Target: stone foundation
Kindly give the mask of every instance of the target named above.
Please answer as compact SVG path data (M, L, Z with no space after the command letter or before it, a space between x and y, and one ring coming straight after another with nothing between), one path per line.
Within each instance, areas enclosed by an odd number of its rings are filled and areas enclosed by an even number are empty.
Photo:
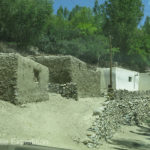
M54 93L62 94L60 95L67 98L71 98L77 100L78 100L77 86L76 83L71 83L61 84L57 84L49 83L49 92Z

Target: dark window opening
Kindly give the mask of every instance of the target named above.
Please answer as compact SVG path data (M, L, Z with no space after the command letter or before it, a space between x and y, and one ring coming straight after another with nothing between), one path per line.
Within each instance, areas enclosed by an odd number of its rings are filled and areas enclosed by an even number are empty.
M39 76L40 72L39 70L35 69L33 69L34 75L34 80L35 82L39 82L40 78Z
M79 63L79 71L81 68L81 63Z
M129 77L128 80L130 82L132 82L132 77Z

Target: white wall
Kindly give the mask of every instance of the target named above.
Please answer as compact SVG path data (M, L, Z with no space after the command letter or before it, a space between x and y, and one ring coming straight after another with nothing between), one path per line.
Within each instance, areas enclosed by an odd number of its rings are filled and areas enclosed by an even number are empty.
M116 67L116 89L119 90L119 89L124 90L124 89L130 91L138 91L139 89L139 73L134 71L129 70ZM131 80L129 82L129 78L130 76Z
M139 86L139 90L142 91L150 90L150 72L146 73L140 73L140 79Z
M109 83L110 85L110 69L108 68L98 68L99 71L100 69L101 74L101 78L100 76L101 79L101 83L100 81L101 85L101 91L106 91L108 88ZM116 89L116 79L115 81L116 77L115 79L116 70L114 67L112 70L112 75L113 89Z
M129 70L117 67L113 67L112 71L112 75L113 89L120 90L120 89L123 90L134 91L138 91L139 89L139 73L134 71ZM99 69L101 72L101 91L106 91L108 88L109 83L110 85L110 69L108 68L99 68ZM130 81L129 83L129 77L133 78L132 79L131 83Z

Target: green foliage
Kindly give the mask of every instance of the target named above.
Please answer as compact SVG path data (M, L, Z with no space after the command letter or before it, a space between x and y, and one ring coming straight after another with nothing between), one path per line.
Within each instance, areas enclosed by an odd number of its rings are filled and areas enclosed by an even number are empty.
M69 20L73 19L74 15L83 8L77 5L72 9L72 10L69 15L69 19L68 17Z
M98 1L99 0L95 0L95 2L93 10L95 16L99 15L100 13L100 7Z
M57 11L57 16L60 16L58 17L63 18L64 11L62 6L60 6L60 7Z
M129 45L128 41L132 38L132 36L140 21L143 15L143 5L141 0L114 0L106 0L105 4L103 6L103 11L105 18L103 25L103 29L105 34L108 35L112 35L113 39L113 46L115 47L119 47L121 52L125 53L126 55L129 49Z
M64 10L62 6L61 5L57 11L57 16L64 19L68 19L69 17L69 13L70 13L68 9L65 7Z
M104 19L104 15L102 11L103 9L102 10L102 5L99 5L98 0L95 0L94 9L93 7L94 18L95 24L99 31L100 30L101 32L102 28L101 30L102 26Z
M57 15L53 15L53 16L49 22L49 23L46 34L44 34L41 38L40 42L37 44L40 50L46 52L46 53L57 54L63 54L67 55L67 54L75 56L89 63L97 63L100 56L100 55L103 56L108 54L108 41L106 37L99 32L97 26L98 26L95 21L95 17L93 13L92 9L89 8L76 6L70 13L67 9L62 9L64 8L60 7L57 12Z
M14 41L21 47L28 46L26 45L34 44L38 39L41 34L45 29L47 20L50 18L52 11L52 4L47 0L1 0L0 15L0 37L2 40L4 34L5 36L5 40L9 40L9 39Z
M117 47L120 49L120 53L116 54L115 56L115 60L127 67L141 71L143 71L144 70L146 66L150 64L149 55L149 37L147 34L149 31L149 24L150 20L149 17L147 18L144 26L142 29L138 29L139 22L140 22L143 15L143 7L142 0L114 0L106 0L104 4L102 6L101 5L104 18L103 23L103 31L106 36L111 35L113 36L112 43L113 47Z
M95 0L94 8L81 7L77 5L70 11L66 8L61 7L57 10L57 14L52 14L52 0L0 0L0 40L3 40L15 43L21 48L25 48L30 45L37 46L42 53L72 55L77 57L89 63L96 64L105 64L105 61L109 62L109 45L108 36L111 35L112 37L112 47L113 57L114 61L117 61L124 66L134 69L138 70L143 71L147 65L150 65L150 17L147 18L143 27L138 28L139 23L143 15L143 9L142 0L106 0L104 4L102 5L99 4L98 0Z
M129 46L130 45L128 53L128 60L129 60L127 64L127 65L131 65L131 68L134 69L138 70L143 71L145 70L146 64L147 66L149 62L148 59L148 54L145 50L144 43L143 44L145 37L142 30L141 29L137 29L133 35L133 38L128 42L130 42Z
M97 30L97 29L94 23L94 19L92 14L92 10L90 8L82 7L84 8L80 8L80 10L79 10L75 13L73 18L70 20L72 28L74 28L80 31L81 35L86 35L90 34L90 35L94 34Z
M150 17L148 16L147 15L146 20L143 27L144 32L150 35Z
M107 55L109 54L108 45L108 39L102 35L94 35L92 36L85 37L87 38L81 43L85 43L84 44L86 47L85 52L78 58L80 58L85 61L89 63L96 64L99 62L99 59L105 61L107 60L108 62L108 58Z

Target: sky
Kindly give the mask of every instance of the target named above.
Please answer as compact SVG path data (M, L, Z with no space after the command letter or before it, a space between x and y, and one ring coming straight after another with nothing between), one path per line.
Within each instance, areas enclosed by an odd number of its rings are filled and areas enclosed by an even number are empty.
M78 4L79 6L83 6L92 7L94 6L94 1L96 0L54 0L54 7L53 5L55 14L57 10L61 5L64 7L66 7L70 10ZM144 23L146 16L150 16L150 0L143 0L143 3L145 7L144 10L144 16L141 22L141 25L144 24ZM99 2L100 4L104 2L106 0L99 0Z

